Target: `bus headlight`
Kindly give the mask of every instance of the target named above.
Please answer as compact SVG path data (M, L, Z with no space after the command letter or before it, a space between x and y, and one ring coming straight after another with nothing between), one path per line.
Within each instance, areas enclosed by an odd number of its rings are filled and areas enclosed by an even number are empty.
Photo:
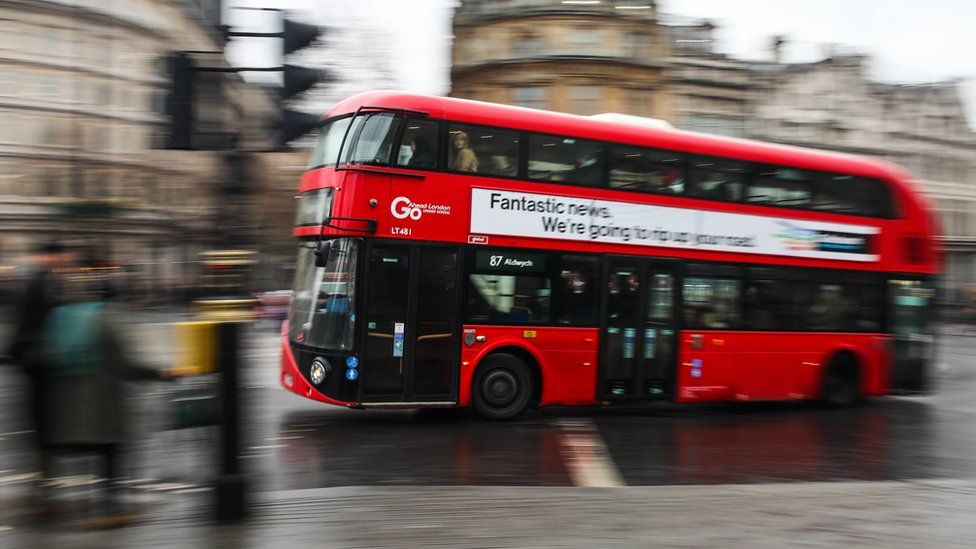
M312 363L310 371L310 378L314 385L320 385L332 370L331 364L324 358L318 357Z

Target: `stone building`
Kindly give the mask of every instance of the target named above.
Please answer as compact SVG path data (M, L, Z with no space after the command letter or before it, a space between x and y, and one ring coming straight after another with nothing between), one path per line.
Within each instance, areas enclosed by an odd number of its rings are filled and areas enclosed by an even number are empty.
M4 31L0 37L0 171L0 264L8 274L38 242L56 239L95 246L103 258L127 265L137 278L140 293L150 299L166 294L191 280L198 251L209 247L214 223L222 207L219 186L225 173L220 153L161 150L166 82L159 59L171 50L217 51L203 62L221 65L223 40L219 28L219 2L208 0L66 0L48 1L0 0ZM201 84L218 93L220 100L198 109L202 129L218 140L221 132L243 130L245 106L268 101L252 94L236 75L215 77Z
M668 101L658 95L664 86L662 61L667 56L666 39L656 22L656 9L653 2L613 1L597 3L568 3L540 0L466 0L456 9L454 21L453 64L451 74L453 96L552 110L588 114L610 111L662 118L670 116Z
M665 89L658 94L671 99L670 113L665 117L675 126L683 129L739 137L747 136L752 128L750 110L753 106L755 89L750 71L751 63L715 52L713 34L714 26L707 22L663 25L661 32L668 37L668 55L664 60Z

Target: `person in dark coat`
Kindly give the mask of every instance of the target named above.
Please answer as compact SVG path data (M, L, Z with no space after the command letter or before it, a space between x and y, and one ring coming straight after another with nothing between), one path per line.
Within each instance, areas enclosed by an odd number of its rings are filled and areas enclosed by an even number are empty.
M408 162L408 166L416 168L430 168L434 167L436 160L436 151L427 139L423 135L416 137L411 145L412 151L412 155Z
M41 461L42 472L47 476L49 467L46 449L47 424L44 420L47 395L43 380L42 353L42 332L46 321L50 313L59 303L59 295L52 271L57 268L67 266L71 261L71 255L64 246L57 242L50 242L39 249L34 259L35 270L29 277L20 301L16 315L16 326L9 352L10 358L24 371L29 383L29 415Z
M107 299L105 281L86 278L83 273L69 273L58 276L62 290L61 303L49 313L43 332L42 347L43 380L49 397L45 401L44 417L47 424L46 443L54 452L93 453L101 456L106 500L105 513L94 526L121 526L134 518L122 512L113 480L118 478L120 447L125 440L127 419L132 415L125 410L123 382L133 380L170 379L168 372L135 363L123 337L119 322L120 314Z

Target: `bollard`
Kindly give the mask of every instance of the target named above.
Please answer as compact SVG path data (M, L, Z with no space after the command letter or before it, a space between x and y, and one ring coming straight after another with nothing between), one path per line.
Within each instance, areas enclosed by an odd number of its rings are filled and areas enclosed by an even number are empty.
M223 322L218 324L217 332L219 353L217 366L220 373L220 391L222 403L222 420L220 426L221 452L220 465L221 469L215 485L217 518L221 521L233 521L242 519L245 515L246 500L244 479L239 466L240 442L239 366L240 334L242 323L236 322Z

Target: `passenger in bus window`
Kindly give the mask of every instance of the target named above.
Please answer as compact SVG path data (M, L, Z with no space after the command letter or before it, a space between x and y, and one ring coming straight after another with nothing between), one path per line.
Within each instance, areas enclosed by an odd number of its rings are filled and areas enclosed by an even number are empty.
M669 193L676 194L682 194L684 191L684 180L680 172L676 169L670 169L664 178L664 187Z
M420 168L432 168L436 160L436 152L426 137L421 135L412 140L410 146L412 153L407 164L409 167Z
M577 160L576 165L569 173L567 180L571 182L591 185L595 185L602 182L603 174L603 169L601 161L600 163L601 151L599 148L589 148L582 151Z
M449 168L453 171L466 172L478 172L478 161L475 153L470 146L468 136L464 131L458 131L451 136L451 159Z

